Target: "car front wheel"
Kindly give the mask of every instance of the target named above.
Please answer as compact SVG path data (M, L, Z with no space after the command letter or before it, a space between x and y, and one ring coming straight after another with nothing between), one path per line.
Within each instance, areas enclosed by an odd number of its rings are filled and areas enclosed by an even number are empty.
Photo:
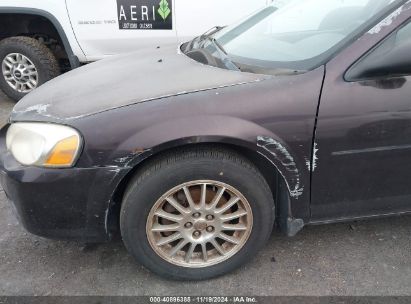
M233 151L215 148L205 149L182 150L167 154L146 164L131 181L125 194L121 211L120 221L122 237L126 246L135 259L154 272L168 278L187 280L199 280L218 276L231 271L251 259L270 236L274 220L274 204L271 191L264 178L250 162Z

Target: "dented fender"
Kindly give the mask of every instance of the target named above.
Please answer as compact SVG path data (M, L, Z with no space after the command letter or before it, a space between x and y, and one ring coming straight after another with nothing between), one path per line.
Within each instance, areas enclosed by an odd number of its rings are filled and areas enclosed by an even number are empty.
M198 143L220 143L243 147L261 155L270 161L273 166L273 174L280 173L287 185L291 197L297 199L303 194L305 187L309 190L309 185L304 185L302 176L304 169L296 162L294 154L295 154L287 144L276 135L253 122L233 117L221 116L192 116L192 117L164 122L151 126L133 134L120 145L120 150L133 152L123 157L113 158L114 162L118 165L133 167L152 155L171 148ZM181 126L191 126L191 128L185 128ZM134 143L140 143L137 148ZM224 124L224 128L220 127Z
M301 174L301 170L295 160L290 149L286 147L286 145L279 140L270 137L264 136L257 136L257 145L272 155L271 160L278 170L287 185L288 190L291 197L297 199L303 194L304 190L304 186L302 182Z
M107 111L74 120L69 123L82 132L85 139L84 151L78 163L82 166L109 166L131 170L153 155L171 148L200 143L221 143L245 148L267 159L272 165L273 175L277 176L277 172L284 178L290 199L289 214L291 218L309 219L310 181L311 170L306 169L306 160L312 160L312 139L316 112L324 69L322 67L309 73L287 77L283 77L234 86L213 89L175 96L165 97ZM295 95L296 86L300 88Z

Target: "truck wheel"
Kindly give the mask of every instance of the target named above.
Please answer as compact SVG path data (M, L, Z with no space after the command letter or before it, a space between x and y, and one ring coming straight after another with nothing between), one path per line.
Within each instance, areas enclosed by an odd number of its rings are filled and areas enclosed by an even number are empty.
M58 63L55 57L47 47L35 39L28 37L19 36L4 39L0 43L0 61L2 73L0 79L0 89L13 100L17 101L36 88L51 79L59 75L60 71Z
M131 180L124 196L120 217L120 224L123 241L136 260L155 273L168 278L183 280L202 280L221 275L231 271L251 260L268 239L272 230L274 219L274 204L272 194L266 181L252 163L234 151L216 148L200 148L193 150L188 149L172 152L150 162Z

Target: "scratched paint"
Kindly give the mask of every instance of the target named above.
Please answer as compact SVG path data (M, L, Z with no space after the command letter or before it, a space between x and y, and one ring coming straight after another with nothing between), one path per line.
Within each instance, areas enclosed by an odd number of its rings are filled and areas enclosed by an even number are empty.
M372 34L376 34L380 33L382 29L386 27L391 25L396 18L396 17L400 15L403 10L403 7L400 7L388 16L382 21L374 27L367 33Z
M312 172L314 172L317 167L318 155L318 150L319 152L318 145L315 141L313 149L312 164Z
M311 171L311 160L309 158L305 157L304 160L305 158L305 163L307 168L310 173Z
M175 93L164 95L157 96L150 98L143 99L129 104L130 105L152 101L165 99L168 98L191 94L192 93L196 93L213 90L221 89L243 85L253 83L260 82L264 80L259 78L252 81L242 82L225 85L217 86L203 89L188 91L183 91ZM80 115L68 117L64 118L56 116L52 116L46 113L47 108L42 109L45 106L51 106L49 105L43 105L39 104L28 108L22 111L14 111L13 113L17 114L24 113L37 110L37 114L38 114L59 120L74 120L78 119L92 115L97 113L88 113ZM119 107L113 107L111 108L107 108L105 111L113 110ZM220 94L217 91L216 95Z
M318 145L315 141L313 148L313 153L311 159L310 159L307 157L303 158L305 159L305 163L307 168L309 172L314 172L317 167L318 156L317 154L319 150L318 147Z
M137 103L142 103L150 101L162 99L184 95L201 92L213 90L226 88L238 86L247 84L260 82L264 80L259 78L251 81L235 83L227 85L216 86L208 88L201 89L188 91L183 91L175 93L153 97L151 98L143 99Z
M121 166L127 167L130 162L140 155L146 152L150 151L150 149L147 149L137 148L131 153L123 157L118 158L114 159L114 161L115 163L120 165Z
M288 173L288 178L285 177L284 172L278 168L280 173L283 177L286 183L291 197L298 198L303 194L304 188L301 184L301 179L300 174L294 159L287 149L279 142L272 138L264 136L258 136L257 141L257 145L267 151L274 156L276 160L278 160Z
M21 111L16 111L14 110L11 112L16 113L22 113L35 112L38 114L43 114L47 112L47 108L50 107L50 104L37 104L32 106L31 106Z
M124 164L128 163L128 161L130 161L132 159L133 155L129 155L129 156L118 158L114 160L115 163Z

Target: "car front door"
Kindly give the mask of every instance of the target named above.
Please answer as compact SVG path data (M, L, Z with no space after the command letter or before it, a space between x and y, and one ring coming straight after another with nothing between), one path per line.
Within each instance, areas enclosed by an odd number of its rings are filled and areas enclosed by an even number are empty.
M396 11L338 55L326 65L326 72L320 104L313 152L311 214L313 222L331 219L345 219L411 211L411 23L407 20L410 16L410 4Z

